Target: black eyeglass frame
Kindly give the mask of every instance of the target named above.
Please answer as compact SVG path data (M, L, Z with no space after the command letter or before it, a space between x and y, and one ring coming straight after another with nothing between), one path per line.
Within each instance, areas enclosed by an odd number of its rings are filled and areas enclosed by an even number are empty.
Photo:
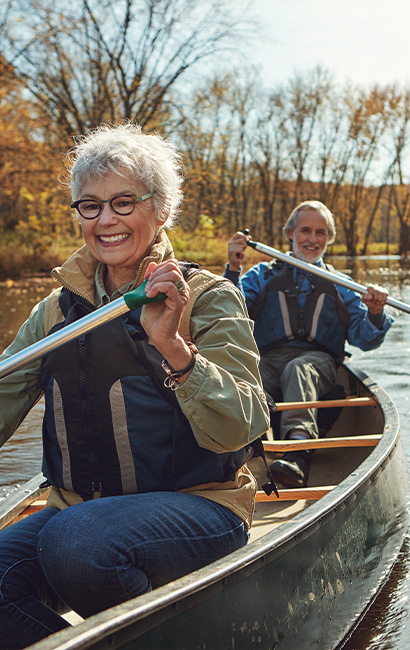
M154 191L138 197L133 195L123 194L125 195L116 196L111 199L104 200L90 199L86 199L88 198L78 200L72 203L70 207L77 210L81 217L87 220L91 220L95 219L99 217L103 209L103 204L108 203L113 211L117 214L121 216L126 216L132 213L135 207L136 203L146 200L154 196L155 192ZM80 209L80 204L87 202L94 202L99 204L99 211L96 215L92 217L83 215ZM113 202L124 197L133 199L132 209L128 212L118 212L113 205Z

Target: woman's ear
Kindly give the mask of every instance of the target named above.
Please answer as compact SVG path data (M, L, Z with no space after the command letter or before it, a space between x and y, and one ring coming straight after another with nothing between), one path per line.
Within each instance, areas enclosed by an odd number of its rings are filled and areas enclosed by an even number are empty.
M157 220L158 226L163 226L164 224L167 220L170 214L170 207L165 207L160 215Z

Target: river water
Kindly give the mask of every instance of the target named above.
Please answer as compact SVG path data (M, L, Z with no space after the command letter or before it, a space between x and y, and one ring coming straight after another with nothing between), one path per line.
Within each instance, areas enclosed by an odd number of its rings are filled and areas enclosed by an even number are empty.
M410 647L410 533L409 529L400 555L389 580L346 645L343 650L402 650ZM397 407L401 423L402 437L408 472L410 477L410 314L387 308L396 320L379 350L364 353L354 348L346 347L352 354L351 361L378 382L388 393ZM0 451L0 498L39 472L41 467L41 425L43 406L40 401L32 410L13 437ZM34 278L29 280L16 283L9 282L0 284L0 350L4 349L13 339L20 325L25 319L34 305L56 285L51 279ZM410 304L410 266L403 266L397 257L373 257L350 260L339 258L331 260L335 267L351 275L358 283L365 284L372 282L385 286L392 296Z

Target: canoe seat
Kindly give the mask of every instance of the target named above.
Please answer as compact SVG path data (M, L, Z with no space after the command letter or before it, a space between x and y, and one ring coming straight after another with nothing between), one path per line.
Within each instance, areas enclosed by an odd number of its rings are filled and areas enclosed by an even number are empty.
M346 447L375 447L381 438L381 434L369 434L367 435L352 436L329 438L325 438L298 440L287 440L263 441L263 444L265 452L274 452L283 453L291 451L297 451L309 449L337 448Z
M39 499L34 501L24 509L21 513L17 515L13 521L13 523L28 516L37 512L44 509L46 505L46 499Z
M294 402L280 402L276 403L277 409L278 411L289 410L303 410L311 408L324 408L343 407L366 406L377 406L378 402L374 397L360 396L351 396L343 399L325 400Z
M278 489L279 498L274 494L268 495L262 490L256 493L255 501L260 503L263 502L274 502L304 500L317 500L330 492L335 486L331 485L329 486L320 486L301 488Z

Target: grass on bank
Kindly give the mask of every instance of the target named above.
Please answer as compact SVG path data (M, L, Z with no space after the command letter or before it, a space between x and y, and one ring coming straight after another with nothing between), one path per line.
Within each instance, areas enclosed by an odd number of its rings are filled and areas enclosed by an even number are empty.
M0 243L0 282L8 279L15 280L36 275L48 275L53 267L60 265L77 249L83 245L82 237L53 237L49 235L28 237L26 232L24 238L17 231L2 236ZM208 268L213 271L221 272L227 261L227 245L231 234L219 231L212 220L204 215L198 228L192 233L185 233L180 226L168 233L178 259L195 262L204 268ZM381 243L371 243L368 248L368 255L397 254L397 245L388 245ZM247 268L258 261L270 259L249 248L246 256ZM329 255L346 255L346 247L340 244L329 246ZM269 241L263 242L270 246Z

